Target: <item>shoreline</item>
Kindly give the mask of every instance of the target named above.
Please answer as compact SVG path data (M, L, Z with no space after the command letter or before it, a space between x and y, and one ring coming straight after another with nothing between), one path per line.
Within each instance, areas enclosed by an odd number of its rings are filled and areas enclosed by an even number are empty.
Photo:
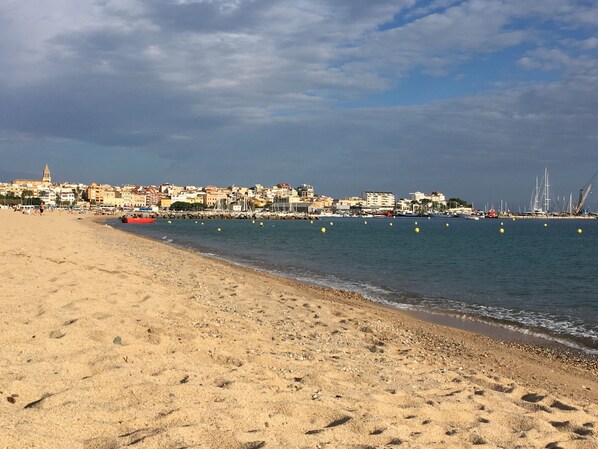
M0 295L0 320L7 331L0 335L0 426L7 431L0 436L1 447L119 449L134 444L139 448L198 447L231 449L329 447L466 447L481 444L491 447L545 447L553 442L564 449L598 447L598 370L586 360L554 351L505 342L426 322L367 300L357 294L310 285L221 261L102 225L89 218L53 213L44 217L0 214L5 243L1 248L0 271L4 280Z
M333 287L306 280L296 278L232 260L224 256L200 253L196 249L172 243L167 243L155 237L128 231L124 228L116 228L107 223L112 217L102 217L94 220L98 225L105 224L117 231L143 239L158 245L187 253L199 258L210 260L223 265L234 270L244 270L260 276L270 277L292 284L298 288L311 288L335 297L348 298L360 304L375 308L415 320L425 326L461 332L472 338L481 338L489 340L498 345L536 354L549 359L565 361L579 368L595 374L598 381L598 357L581 348L574 347L542 335L529 334L505 327L499 324L476 319L470 315L463 319L450 314L450 311L442 311L422 309L418 310L400 308L392 304L369 298L360 292Z
M586 357L590 360L595 360L598 368L598 350L590 347L583 347L573 338L559 337L541 329L536 330L519 325L515 322L509 323L490 317L449 309L435 309L424 307L411 308L373 297L369 297L364 292L356 290L347 290L340 287L328 285L319 281L306 278L300 279L284 272L274 272L268 269L245 262L236 260L231 256L204 253L199 250L174 243L162 241L158 238L136 232L123 227L115 227L119 230L164 245L169 245L194 254L227 263L235 267L239 267L297 282L301 284L326 288L334 292L345 292L361 296L363 300L380 306L389 308L433 324L445 326L489 337L495 340L526 345L535 346L553 351L560 351L574 357ZM116 218L104 216L96 219L97 223L104 224Z

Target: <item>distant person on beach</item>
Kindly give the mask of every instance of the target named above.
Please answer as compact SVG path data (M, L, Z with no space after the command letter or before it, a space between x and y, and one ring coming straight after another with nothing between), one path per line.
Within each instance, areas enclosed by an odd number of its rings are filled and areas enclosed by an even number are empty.
M42 201L39 206L40 215L43 215L44 209L44 202Z

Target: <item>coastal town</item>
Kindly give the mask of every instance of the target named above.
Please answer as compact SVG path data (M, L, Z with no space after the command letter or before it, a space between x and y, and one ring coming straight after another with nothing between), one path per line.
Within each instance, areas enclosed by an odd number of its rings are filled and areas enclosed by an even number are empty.
M88 184L69 182L53 183L50 168L46 164L40 179L15 179L8 183L0 183L0 206L37 206L43 202L46 208L64 208L118 210L142 209L155 212L162 211L210 211L235 214L260 211L282 214L292 214L385 215L389 214L472 213L472 206L459 198L446 198L442 192L425 193L419 192L410 193L408 197L397 198L393 192L364 191L361 196L334 198L316 193L313 185L305 184L295 187L287 183L282 183L269 187L258 184L250 187L231 186L225 187L209 186L179 186L168 183L146 186L128 184L120 186L96 183Z
M294 187L288 183L280 183L270 187L259 184L247 187L233 185L222 187L211 185L201 186L164 183L157 185L145 185L127 184L118 186L98 183L53 182L50 169L46 163L40 179L14 179L10 182L0 182L0 208L38 209L41 203L46 209L65 209L103 213L115 213L131 211L151 212L156 214L173 213L199 214L223 217L245 217L263 214L273 217L364 216L446 216L471 218L529 217L552 218L595 218L596 216L583 208L591 190L592 180L581 190L576 206L571 195L568 205L557 210L552 206L548 189L540 189L536 180L536 188L527 211L512 212L501 200L500 207L487 206L482 210L477 209L469 202L457 197L447 197L439 190L428 193L417 191L398 198L393 192L365 190L360 195L337 198L318 193L312 184L304 184Z

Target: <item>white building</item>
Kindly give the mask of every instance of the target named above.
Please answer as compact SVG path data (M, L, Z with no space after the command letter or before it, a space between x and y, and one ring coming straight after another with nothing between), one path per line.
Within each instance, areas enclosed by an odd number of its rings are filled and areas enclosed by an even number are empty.
M395 205L395 197L394 193L390 192L379 192L367 191L363 193L362 197L364 201L363 207L370 209L378 209L389 210L394 209Z
M40 190L38 194L40 200L44 202L47 206L55 206L56 204L56 194L53 189L50 189L46 190Z
M430 194L426 194L418 191L413 193L410 193L412 201L420 202L423 200L428 200L434 203L437 203L441 205L446 205L446 200L444 194L440 192L433 192Z
M72 190L68 189L60 189L57 196L58 196L62 205L70 205L74 204L76 200L76 196L74 192Z

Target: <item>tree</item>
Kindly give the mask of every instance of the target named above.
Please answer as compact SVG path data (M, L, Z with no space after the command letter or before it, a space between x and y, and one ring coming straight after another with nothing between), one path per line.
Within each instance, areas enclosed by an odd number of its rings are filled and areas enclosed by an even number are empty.
M432 203L433 203L432 200L428 199L429 198L425 198L421 200L421 202L422 208L420 209L424 212L430 211L429 210Z
M179 211L197 211L204 210L206 206L204 204L200 203L193 203L177 201L170 206L170 210Z
M33 191L24 189L21 194L21 203L23 204L27 204L27 200L33 196Z
M459 198L450 198L447 202L448 207L451 208L456 208L460 207L467 208L471 208L472 206L471 204L466 202L466 201Z

